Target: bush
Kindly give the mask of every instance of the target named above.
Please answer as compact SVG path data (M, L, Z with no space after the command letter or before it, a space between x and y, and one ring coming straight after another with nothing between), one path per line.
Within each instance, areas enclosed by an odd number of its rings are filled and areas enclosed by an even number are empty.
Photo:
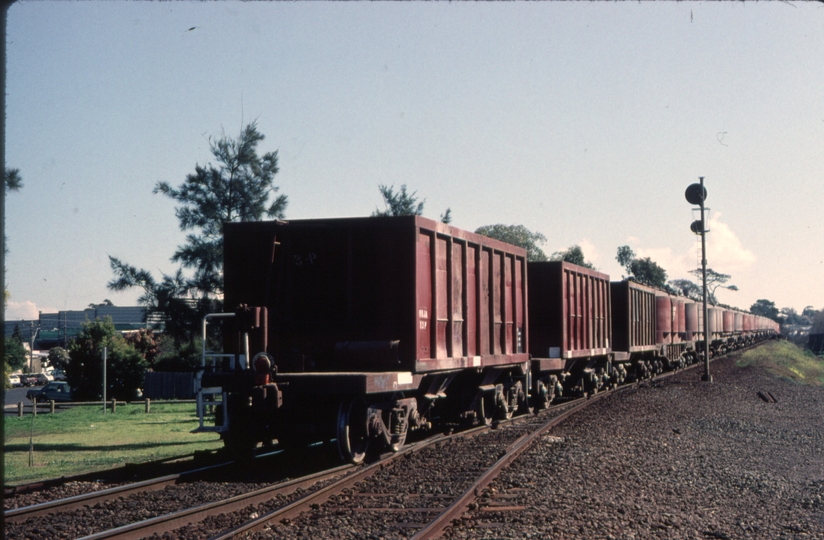
M82 330L69 346L70 360L66 370L67 380L72 389L73 397L79 401L94 401L102 399L103 369L103 348L107 349L106 383L107 397L127 401L135 398L143 384L145 373L148 367L148 363L138 350L131 346L117 332L109 316L103 320L99 319L85 323Z
M5 337L5 352L4 361L11 367L12 371L25 368L28 362L28 354L21 341L13 337Z

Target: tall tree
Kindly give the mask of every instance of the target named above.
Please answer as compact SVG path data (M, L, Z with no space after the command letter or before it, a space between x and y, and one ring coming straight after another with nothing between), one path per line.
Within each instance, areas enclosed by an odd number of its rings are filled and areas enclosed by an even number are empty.
M634 259L630 264L630 274L640 283L659 288L665 288L667 283L667 274L665 270L648 257L641 259Z
M4 338L4 361L14 370L25 368L28 362L28 355L21 341L12 337L6 336Z
M22 177L20 176L19 169L12 169L5 166L4 173L4 194L12 191L17 192L23 187ZM4 299L4 307L11 295L5 286L5 279L4 279L4 291L3 295ZM3 243L3 255L8 254L7 239L4 234ZM3 266L3 278L5 278L5 264Z
M667 274L665 270L648 257L642 259L636 258L635 253L628 245L618 247L616 258L619 264L627 270L628 275L634 278L637 282L651 286L661 288L666 288L667 284Z
M583 251L579 245L572 245L567 250L554 252L550 257L550 261L565 261L580 266L591 269L595 269L594 265L586 261Z
M776 308L775 303L766 299L758 299L750 308L750 312L753 314L769 318L775 321L779 321L779 310Z
M409 193L406 185L403 184L398 192L395 192L394 185L390 186L379 184L378 188L384 201L384 210L377 209L372 213L372 217L400 216L409 215L423 215L423 211L426 199L419 200L416 192ZM447 208L445 212L440 216L440 221L448 225L452 220L451 209Z
M6 192L13 191L19 191L23 186L22 178L20 175L19 169L13 169L6 167L5 170L5 176L4 180Z
M178 247L172 258L172 262L180 262L184 268L194 269L194 277L187 282L189 287L207 295L220 295L223 290L223 278L222 274L223 252L222 236L224 223L238 221L258 221L265 215L271 218L283 218L288 202L287 196L281 194L270 201L270 195L277 194L279 188L273 185L274 177L278 170L277 150L258 157L257 146L266 137L257 130L256 122L252 122L245 127L236 139L224 135L216 140L210 140L210 149L218 165L195 166L195 173L188 175L184 183L175 189L168 182L158 182L153 193L161 193L182 204L175 211L183 231L197 231L187 235L186 244Z
M405 184L401 185L399 192L395 193L394 186L388 186L380 184L378 188L384 200L385 209L383 211L376 209L371 215L375 217L413 215L422 215L425 203L425 199L418 201L417 192L409 193Z
M495 224L481 227L475 230L475 233L515 245L523 248L527 250L527 259L530 261L547 261L547 256L538 245L546 243L546 237L540 232L532 232L523 225L511 225Z
M216 139L210 139L210 149L216 162L202 166L197 164L193 174L189 174L183 184L175 188L166 182L158 182L153 193L161 193L182 204L175 209L182 231L194 231L186 236L186 244L178 247L171 260L182 265L173 275L163 274L159 282L148 272L110 256L110 265L115 276L107 285L111 289L119 292L136 286L144 290L138 302L164 314L166 321L166 332L173 336L176 343L184 343L196 336L200 318L206 313L222 309L219 299L223 291L223 224L227 222L260 220L265 216L282 219L289 200L284 194L277 195L278 189L273 183L278 167L277 151L258 155L257 146L266 137L257 130L256 122L247 125L235 139L224 134ZM183 269L194 270L192 277L184 276Z
M715 271L708 267L706 271L707 293L708 302L717 305L718 301L715 293L718 288L724 288L733 291L738 291L738 287L734 285L724 285L731 279L731 275L720 273ZM702 282L702 268L698 268L689 272L698 278L698 286L701 291L703 291Z
M631 267L632 262L635 260L635 252L627 245L619 246L617 250L616 260L621 266L627 270L627 274L630 275L632 274Z
M703 301L702 288L698 285L691 281L686 279L676 279L668 282L668 285L677 292L695 301Z

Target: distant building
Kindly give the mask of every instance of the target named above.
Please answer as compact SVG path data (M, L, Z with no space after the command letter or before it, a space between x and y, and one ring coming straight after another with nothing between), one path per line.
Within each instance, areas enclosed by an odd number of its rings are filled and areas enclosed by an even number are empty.
M34 347L46 350L56 347L65 347L71 339L77 336L86 321L92 321L99 318L111 317L115 328L122 332L146 328L147 308L139 306L109 306L103 305L92 308L88 308L81 311L59 311L55 313L40 313L40 319L35 321L5 321L5 335L9 336L13 334L15 326L19 326L25 340L30 342L32 333L36 334ZM156 324L151 324L155 318L150 315L149 319L151 328L157 330Z

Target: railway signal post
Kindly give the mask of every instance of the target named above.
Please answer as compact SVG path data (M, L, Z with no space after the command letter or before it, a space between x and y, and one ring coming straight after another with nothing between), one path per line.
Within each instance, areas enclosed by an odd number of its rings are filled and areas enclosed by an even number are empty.
M700 206L700 219L693 222L690 227L693 233L701 235L702 255L701 263L702 267L703 311L704 353L705 372L701 379L712 383L712 377L709 370L709 343L710 337L709 333L707 295L707 284L706 277L707 271L706 248L705 234L710 231L705 229L705 208L704 203L707 196L707 191L703 183L705 177L699 177L700 183L694 183L687 187L685 194L687 201L691 204Z

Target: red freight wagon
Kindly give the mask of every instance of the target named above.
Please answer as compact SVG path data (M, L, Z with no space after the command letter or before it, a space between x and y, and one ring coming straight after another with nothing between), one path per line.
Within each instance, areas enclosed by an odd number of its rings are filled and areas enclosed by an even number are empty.
M571 358L604 355L610 353L611 325L611 314L608 275L566 262L529 262L530 292L530 353L537 358Z
M354 218L236 223L225 224L225 307L231 311L241 304L268 307L269 349L281 374L310 371L405 371L417 373L465 367L478 367L527 361L525 250L415 215L393 218Z
M610 370L611 317L609 277L605 274L566 262L529 262L529 334L530 352L533 358L533 387L537 405L543 407L561 390L559 380L576 395L602 388L609 380Z
M208 315L224 320L224 356L210 362L204 352L204 368L197 378L200 431L219 431L229 447L243 450L276 439L282 444L303 445L322 439L336 439L342 458L359 463L371 443L382 449L397 450L405 439L407 430L424 429L436 420L456 422L487 421L511 416L517 408L526 408L529 373L527 315L526 250L418 216L226 223L224 233L224 305L229 313ZM203 426L204 412L209 399L219 400L215 428Z
M613 350L631 354L649 352L657 350L656 329L656 290L633 281L611 282L611 291L613 330Z

